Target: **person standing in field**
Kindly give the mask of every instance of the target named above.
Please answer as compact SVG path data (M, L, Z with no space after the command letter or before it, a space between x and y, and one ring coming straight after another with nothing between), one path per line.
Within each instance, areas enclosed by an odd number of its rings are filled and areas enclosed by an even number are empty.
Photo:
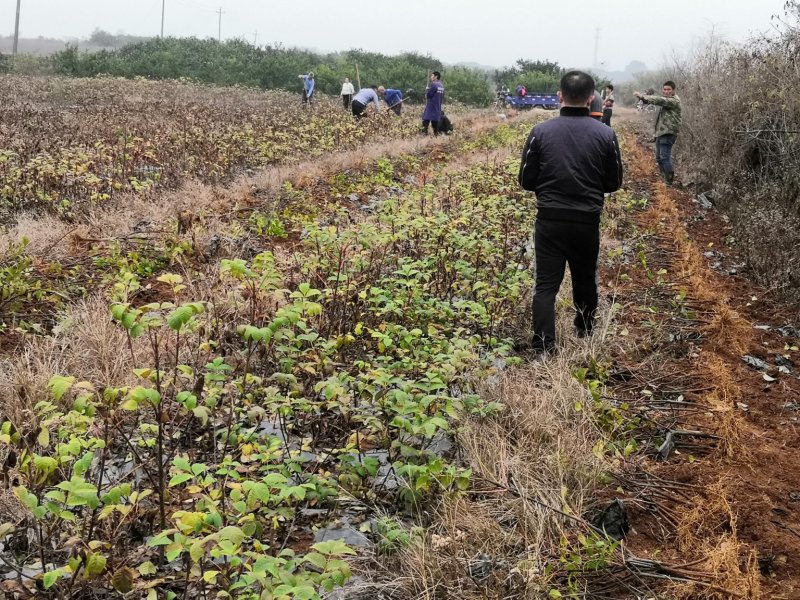
M401 90L397 89L387 88L384 94L384 100L387 105L387 108L399 116L402 112L403 94Z
M589 74L579 71L570 71L561 78L560 88L563 105L558 117L534 126L523 148L518 180L522 188L536 193L537 207L534 242L535 250L535 284L533 304L533 350L542 356L554 353L556 349L555 301L568 263L572 279L575 316L574 323L578 337L586 337L592 334L598 302L597 273L600 232L600 218L604 203L604 194L616 191L622 185L623 167L617 137L614 130L589 117L589 107L595 92L595 82Z
M340 94L342 98L343 106L344 110L349 110L351 106L352 99L355 92L354 87L349 78L345 78L342 87Z
M312 102L315 85L314 72L310 72L306 75L300 75L297 77L303 80L303 104L306 105Z
M589 107L590 109L590 116L597 120L601 120L603 115L603 102L600 94L596 89L593 93Z
M440 80L441 76L440 71L433 71L430 76L430 84L426 89L426 106L422 116L422 122L423 134L427 136L429 124L432 128L435 137L439 134L439 123L442 113L442 107L444 95L444 87Z
M667 185L672 186L674 181L674 171L672 159L672 150L677 138L682 120L680 98L675 94L676 84L670 80L664 83L662 87L662 96L644 95L637 91L633 94L645 105L653 105L657 106L655 125L655 134L656 144L655 151L657 164Z
M605 89L602 97L603 103L603 110L601 122L610 127L611 125L611 121L615 99L614 98L614 87L612 84L608 84Z
M363 89L353 96L351 107L353 115L359 119L366 115L365 111L370 103L373 103L376 114L379 110L380 106L380 100L379 95L383 95L385 91L384 87L374 85Z

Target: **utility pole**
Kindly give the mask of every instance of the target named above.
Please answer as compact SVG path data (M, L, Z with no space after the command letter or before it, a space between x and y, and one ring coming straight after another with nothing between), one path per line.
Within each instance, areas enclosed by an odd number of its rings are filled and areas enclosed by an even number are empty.
M598 53L600 33L600 29L599 26L596 30L595 41L593 66L596 67L598 66Z
M221 42L221 20L223 12L222 7L220 7L217 12L219 16L218 21L218 41Z
M257 38L258 34L257 28L254 33L254 37L253 46L256 46L257 42Z
M16 9L15 29L12 54L15 58L18 52L19 30L20 10L21 4L21 0L17 0Z
M162 9L161 22L161 26L160 37L163 38L164 36L164 31L165 9L165 1L167 0L162 0Z

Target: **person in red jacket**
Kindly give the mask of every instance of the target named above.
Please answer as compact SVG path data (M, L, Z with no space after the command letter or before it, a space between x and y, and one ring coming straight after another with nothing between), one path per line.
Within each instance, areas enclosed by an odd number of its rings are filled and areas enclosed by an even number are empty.
M608 126L611 126L611 120L613 112L613 107L615 102L614 93L614 86L608 83L602 97L603 101L603 112L601 122Z

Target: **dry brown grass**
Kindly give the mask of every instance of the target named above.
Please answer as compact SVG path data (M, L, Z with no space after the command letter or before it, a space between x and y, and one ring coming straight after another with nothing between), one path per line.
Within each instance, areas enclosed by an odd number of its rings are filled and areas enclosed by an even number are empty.
M761 599L759 572L756 553L738 540L736 516L729 501L731 493L723 477L716 483L708 487L701 496L696 497L690 509L683 514L678 530L678 542L680 550L687 555L702 556L703 560L691 568L697 571L715 574L714 587L703 587L692 585L676 588L676 598L719 600L732 598Z
M573 368L588 364L592 356L602 356L610 341L611 307L604 304L596 336L589 341L573 339L571 307L558 311L559 354L547 361L527 364L499 374L484 387L481 397L504 404L505 410L491 418L469 418L456 435L462 461L473 470L474 491L466 497L446 498L436 510L435 524L425 539L382 563L381 579L394 598L457 598L465 600L496 598L541 598L547 591L545 565L558 554L558 543L565 530L574 529L576 523L548 507L582 517L590 508L601 473L609 467L605 459L594 455L593 446L603 437L585 412L575 410L576 402L586 403L588 391L572 377ZM482 582L468 575L469 565L484 555L495 563L491 575ZM570 297L568 281L562 289L562 297Z
M652 154L648 153L643 146L636 142L634 136L625 136L623 139L625 158L625 162L626 178L640 182L645 182L655 176L655 168L653 164Z
M137 380L132 373L133 368L147 363L148 350L144 339L132 340L130 348L126 336L121 327L112 321L109 309L109 302L98 295L74 305L56 330L53 342L58 351L66 373L70 373L80 380L92 381L95 385L117 387L131 384Z
M37 424L32 410L37 402L52 399L47 385L52 376L58 374L70 374L81 380L86 380L101 386L123 386L135 382L132 367L148 363L143 359L147 354L143 339L134 341L132 357L124 332L112 322L107 302L98 296L76 304L64 316L51 337L31 337L24 349L17 354L0 359L0 389L4 390L0 413L11 420L22 431Z
M647 225L659 231L674 253L672 268L681 285L686 287L692 300L699 303L712 315L709 323L702 328L706 339L698 366L699 372L713 387L699 399L710 410L706 415L714 420L708 424L720 438L719 455L725 459L746 460L750 454L742 442L745 425L737 411L736 403L741 400L743 394L729 357L738 356L749 348L753 339L752 325L731 308L727 290L717 275L710 270L698 246L689 238L677 203L685 198L656 182L653 186L653 203L645 220ZM728 485L726 472L713 472L705 481L706 485L702 493L695 496L681 515L677 531L679 549L684 556L702 557L701 561L693 564L691 569L711 577L710 585L681 585L674 588L671 597L689 600L702 599L761 598L759 573L753 549L740 541L737 535L736 516L730 500L732 492ZM651 169L653 160L647 159Z
M746 352L753 342L753 328L751 323L745 319L736 311L726 304L719 303L711 321L704 329L705 336L712 348L716 351L732 355L739 356Z

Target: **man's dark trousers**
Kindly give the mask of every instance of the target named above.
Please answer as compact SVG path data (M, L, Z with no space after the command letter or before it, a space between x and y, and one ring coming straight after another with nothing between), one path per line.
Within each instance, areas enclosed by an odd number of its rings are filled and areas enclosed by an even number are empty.
M439 121L432 121L427 119L422 121L423 128L423 132L426 136L428 133L428 129L429 125L432 126L433 132L435 136L439 136Z
M551 351L555 349L556 330L555 315L555 300L565 273L565 265L569 265L573 288L573 301L576 311L574 323L579 333L591 333L598 304L597 273L600 233L598 223L588 223L553 220L537 218L535 226L535 253L536 279L533 304L534 322L534 337L533 344L535 349Z
M678 136L671 134L665 134L656 138L656 161L662 173L668 178L673 174L672 154L672 150Z
M355 117L359 118L363 118L366 106L359 101L353 100L351 106L352 113Z

